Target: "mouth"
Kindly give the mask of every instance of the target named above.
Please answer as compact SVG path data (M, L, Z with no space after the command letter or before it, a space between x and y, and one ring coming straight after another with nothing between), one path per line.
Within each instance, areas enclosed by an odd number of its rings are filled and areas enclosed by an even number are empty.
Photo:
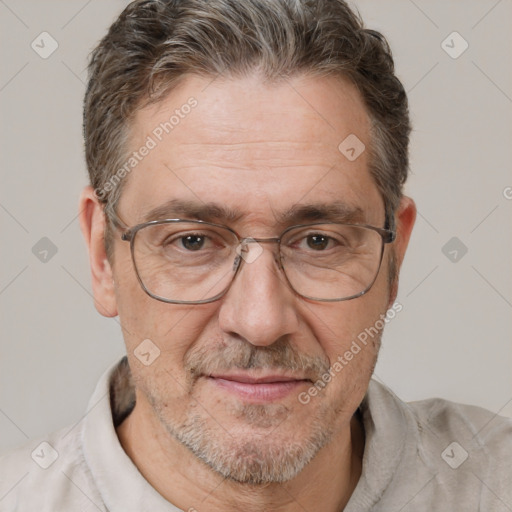
M279 374L270 374L262 376L256 376L245 373L239 373L235 374L217 374L207 376L207 379L220 390L236 395L241 400L253 403L267 403L279 400L294 392L298 393L301 387L307 385L311 385L312 381L304 377Z

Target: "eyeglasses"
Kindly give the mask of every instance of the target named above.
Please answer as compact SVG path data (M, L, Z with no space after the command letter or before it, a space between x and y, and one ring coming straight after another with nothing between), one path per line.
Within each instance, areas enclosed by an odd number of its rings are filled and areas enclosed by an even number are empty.
M262 244L277 243L276 261L290 287L301 297L316 301L328 302L350 300L365 294L375 282L380 269L384 251L384 245L395 240L394 230L356 224L317 223L287 227L278 238L242 238L229 227L199 220L169 219L151 221L128 228L115 215L112 219L117 227L126 229L121 235L121 240L130 242L131 254L136 274L142 288L152 298L168 303L181 304L203 304L218 300L228 291L243 262L250 265L263 251Z

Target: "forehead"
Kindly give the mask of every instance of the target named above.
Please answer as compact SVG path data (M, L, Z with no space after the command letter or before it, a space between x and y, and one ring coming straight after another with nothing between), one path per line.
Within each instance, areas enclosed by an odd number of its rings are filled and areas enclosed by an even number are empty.
M241 78L225 79L190 76L160 102L138 111L131 126L130 150L140 153L143 146L151 147L129 173L121 201L125 210L130 210L130 221L140 220L147 212L174 199L210 204L220 203L248 218L265 222L279 210L286 210L301 205L335 202L364 210L376 210L383 204L368 170L368 151L362 150L369 145L369 120L360 95L352 84L340 78L296 77L269 84L256 75Z

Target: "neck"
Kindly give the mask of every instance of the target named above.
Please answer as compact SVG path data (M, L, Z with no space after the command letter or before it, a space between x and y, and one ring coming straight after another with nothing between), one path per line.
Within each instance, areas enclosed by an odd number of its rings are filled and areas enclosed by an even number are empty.
M132 412L116 430L123 448L144 477L165 499L182 510L201 512L235 512L241 510L252 512L267 510L274 512L297 512L307 510L321 510L325 512L339 512L343 510L356 486L362 471L362 457L364 449L364 431L357 412L350 423L339 430L330 443L322 449L297 477L285 483L258 485L241 484L224 478L206 465L167 432L144 401L137 400L137 404Z

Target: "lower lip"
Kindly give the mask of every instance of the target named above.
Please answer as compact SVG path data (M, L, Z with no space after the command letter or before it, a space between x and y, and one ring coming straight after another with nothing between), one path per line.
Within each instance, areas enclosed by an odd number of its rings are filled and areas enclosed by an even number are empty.
M249 401L262 403L275 401L285 397L294 391L298 393L300 388L309 382L305 380L299 380L279 382L253 383L249 383L223 379L221 378L208 377L213 383L222 388L237 395L242 399Z

